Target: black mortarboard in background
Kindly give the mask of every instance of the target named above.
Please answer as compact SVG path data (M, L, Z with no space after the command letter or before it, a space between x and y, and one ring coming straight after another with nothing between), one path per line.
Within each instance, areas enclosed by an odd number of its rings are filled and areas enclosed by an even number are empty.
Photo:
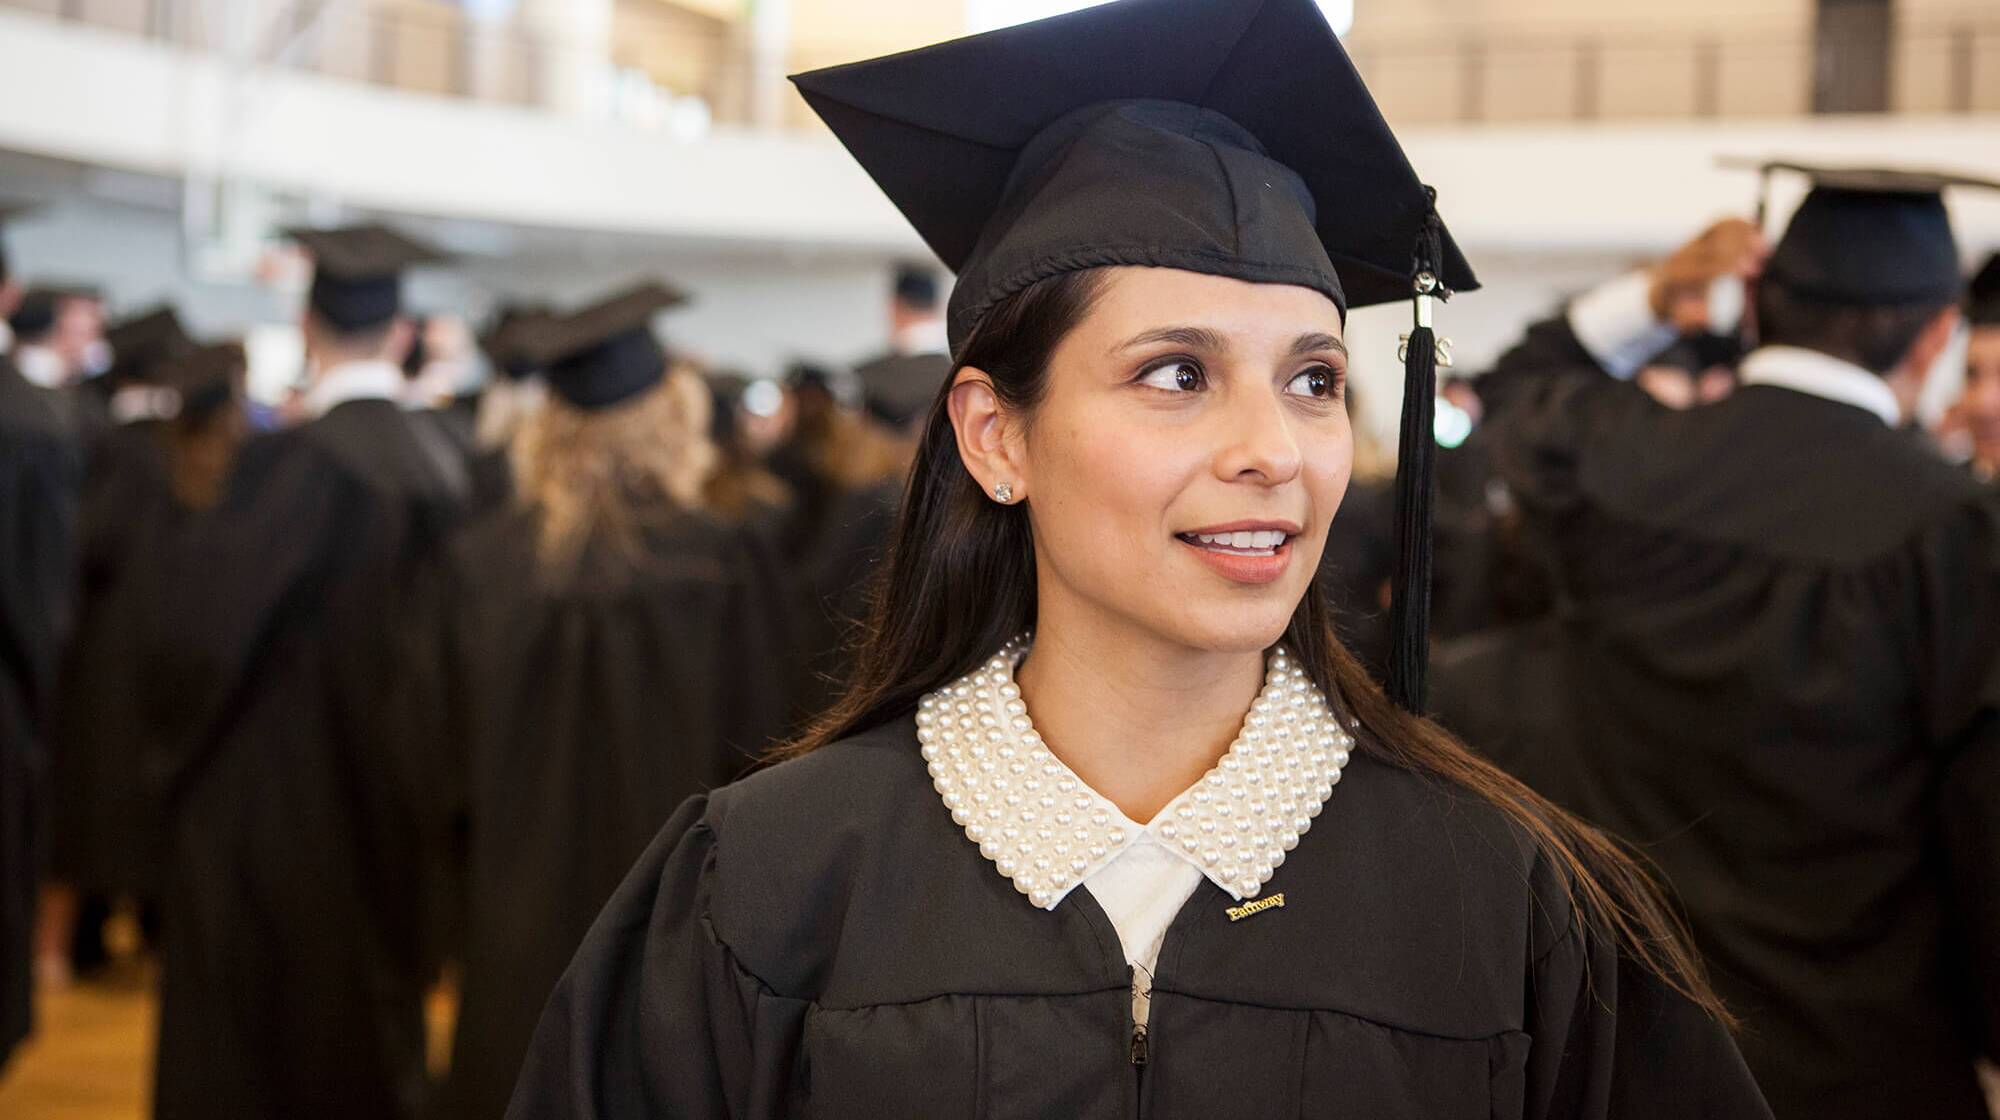
M1984 265L1973 277L1968 286L1966 312L1967 320L1974 326L2000 326L2000 253L1995 253L1987 259Z
M107 373L111 385L152 382L162 366L194 349L195 345L172 306L162 305L122 320L105 331L105 339L112 349L112 364Z
M247 373L247 357L241 342L223 342L193 346L176 358L162 364L157 381L179 394L179 416L184 419L197 419L207 416L232 403L240 392Z
M659 313L687 302L685 293L656 282L647 282L567 315L549 316L526 330L514 356L540 369L552 390L574 405L588 409L611 407L629 399L659 383L665 375L666 355L651 330L652 319Z
M314 274L307 301L315 312L330 325L343 332L358 332L381 326L395 318L401 311L401 272L408 267L445 260L444 253L387 227L374 224L326 230L292 229L285 232L313 256Z
M1943 195L1952 187L1979 187L2000 190L2000 183L1948 172L1862 167L1832 167L1789 161L1767 161L1754 165L1767 183L1772 172L1787 171L1806 176L1812 188L1793 214L1764 267L1764 276L1788 291L1815 301L1856 306L1951 303L1961 297L1965 283Z
M938 304L939 282L935 271L925 266L905 263L897 266L893 283L893 291L897 300L909 306L926 310L934 308Z
M549 307L537 304L507 304L501 308L486 332L479 337L478 343L494 370L507 380L519 381L540 373L542 368L528 357L526 343L538 325L555 317Z
M906 426L926 414L952 370L950 356L940 353L927 354L889 355L866 362L856 367L854 372L860 383L865 406L872 415L896 427Z
M947 309L948 336L955 356L994 304L1044 278L1102 266L1156 266L1315 289L1344 309L1423 296L1408 350L1398 489L1400 560L1395 578L1398 638L1388 686L1399 704L1421 710L1428 608L1434 355L1428 301L1477 286L1474 276L1315 0L1119 0L1081 11L897 55L795 76L799 91L958 278Z

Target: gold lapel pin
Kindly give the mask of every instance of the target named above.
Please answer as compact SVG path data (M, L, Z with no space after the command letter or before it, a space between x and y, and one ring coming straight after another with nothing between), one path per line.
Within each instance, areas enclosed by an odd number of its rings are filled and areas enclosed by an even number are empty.
M1225 912L1232 923L1269 909L1285 907L1285 895L1280 892L1244 904L1227 908Z

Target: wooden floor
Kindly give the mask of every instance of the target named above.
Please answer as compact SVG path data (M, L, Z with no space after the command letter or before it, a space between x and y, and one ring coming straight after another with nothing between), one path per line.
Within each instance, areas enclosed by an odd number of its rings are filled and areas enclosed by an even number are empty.
M62 988L38 992L36 1004L36 1032L16 1050L0 1077L0 1118L7 1120L143 1120L150 1115L150 1090L157 1011L156 966L150 961L128 960L119 963L103 975ZM456 1007L453 985L446 983L433 992L426 1006L432 1076L443 1078Z
M151 965L135 962L118 965L108 975L37 994L35 1034L19 1047L0 1077L0 1116L13 1120L141 1120L149 1114L149 1095L156 1012L156 993Z

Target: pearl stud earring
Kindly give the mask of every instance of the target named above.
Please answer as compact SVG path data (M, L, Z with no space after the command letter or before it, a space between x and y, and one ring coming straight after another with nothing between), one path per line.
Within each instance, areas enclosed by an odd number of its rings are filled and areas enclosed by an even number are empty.
M993 495L996 500L1003 504L1011 503L1013 496L1013 490L1011 484L1006 482L996 483L993 489Z

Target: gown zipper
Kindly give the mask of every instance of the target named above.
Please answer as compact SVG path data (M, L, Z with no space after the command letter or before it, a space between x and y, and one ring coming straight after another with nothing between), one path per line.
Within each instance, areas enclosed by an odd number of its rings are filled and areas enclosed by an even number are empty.
M1143 969L1135 966L1130 969L1133 1014L1129 1054L1134 1073L1135 1103L1134 1116L1144 1115L1143 1094L1145 1079L1145 1068L1149 1061L1149 1026L1152 977Z

